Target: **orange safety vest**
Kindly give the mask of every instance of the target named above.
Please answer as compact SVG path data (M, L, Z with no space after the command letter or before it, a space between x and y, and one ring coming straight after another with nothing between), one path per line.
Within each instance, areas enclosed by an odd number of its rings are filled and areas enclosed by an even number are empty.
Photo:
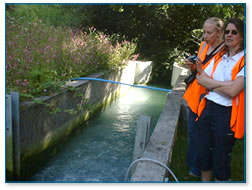
M231 129L234 133L234 137L238 139L242 139L244 135L244 92L244 88L237 96L233 98L232 105L232 110L231 114L230 127ZM244 57L243 55L235 65L232 70L232 80L236 80L235 79L237 75L243 67L244 65ZM198 118L195 120L197 121L204 109L206 105L206 99L204 96L201 101L198 108ZM223 58L219 59L214 63L214 65L213 70L211 74L211 78L213 78L213 75L217 67L217 66L222 59ZM208 93L209 92L205 93L208 94Z
M190 84L189 84L185 92L183 97L186 101L191 110L196 114L197 114L200 97L200 95L206 91L206 89L198 84L197 79L196 79ZM202 61L205 60L208 49L210 45L205 42L202 42L199 49L197 57L198 56ZM213 58L212 58L205 64L201 67L204 69L207 67Z
M232 107L231 119L230 124L231 129L234 133L235 135L234 137L239 139L243 138L244 134L244 129L245 127L244 122L245 118L244 111L244 94L244 88L237 96L233 98ZM235 80L236 76L239 72L244 66L244 55L241 60L236 64L232 71L232 80Z

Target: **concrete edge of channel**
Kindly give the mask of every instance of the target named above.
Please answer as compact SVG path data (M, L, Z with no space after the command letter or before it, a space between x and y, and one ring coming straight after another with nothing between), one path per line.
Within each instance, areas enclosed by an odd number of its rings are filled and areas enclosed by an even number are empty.
M182 97L186 87L184 80L187 74L185 74L182 72L177 79L177 80L172 92L167 94L166 103L154 130L146 147L143 153L142 158L148 158L159 161L164 164L169 166L171 161L172 154L172 150L177 129L179 119L181 114L183 114L182 117L185 117L186 112L185 110L186 104ZM130 178L130 182L164 182L165 177L167 170L162 166L154 162L146 161L139 161L132 174Z

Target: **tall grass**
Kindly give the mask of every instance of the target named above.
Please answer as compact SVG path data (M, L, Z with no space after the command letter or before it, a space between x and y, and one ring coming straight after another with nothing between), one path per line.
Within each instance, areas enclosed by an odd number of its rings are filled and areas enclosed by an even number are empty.
M177 177L180 182L201 182L200 178L194 177L188 175L189 171L189 169L186 163L186 159L187 139L187 132L185 127L178 127L178 129L176 139L174 144L171 162L170 167L171 169ZM231 165L231 171L232 175L231 178L233 182L243 182L246 180L244 174L245 165L244 160L244 140L236 140L234 147L233 146ZM173 177L169 175L169 180L173 182Z

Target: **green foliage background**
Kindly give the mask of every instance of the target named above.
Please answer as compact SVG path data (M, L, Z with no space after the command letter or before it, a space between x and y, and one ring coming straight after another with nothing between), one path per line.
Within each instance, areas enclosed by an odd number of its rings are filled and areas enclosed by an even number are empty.
M194 54L197 51L202 33L201 29L205 20L210 17L217 17L221 18L225 21L229 18L235 17L244 18L244 4L134 4L136 5L128 4L124 5L88 5L82 8L85 10L89 10L90 22L100 30L110 33L119 33L124 35L131 39L136 38L138 39L137 50L143 59L148 59L154 61L154 71L152 77L153 81L159 81L169 82L173 63L182 59L190 54Z
M6 88L7 92L14 91L19 92L22 101L28 99L32 99L37 96L47 96L59 91L65 82L73 78L87 76L95 72L104 72L117 69L126 65L127 61L135 58L134 54L136 47L136 43L127 41L123 37L118 42L118 35L107 35L93 27L86 27L85 31L80 29L82 21L80 21L82 17L77 15L75 7L63 7L60 5L35 5L8 5L6 17Z
M40 20L45 24L50 26L69 27L73 29L80 29L85 32L92 26L98 30L106 34L113 35L115 40L135 40L137 43L136 53L140 53L140 59L152 60L154 64L152 79L155 82L162 82L169 83L171 78L172 64L176 61L178 62L187 56L197 51L202 33L201 29L203 24L206 19L213 16L222 18L225 22L228 18L235 17L244 19L245 4L235 4L23 4L6 4L7 14L17 15L24 18L28 21L35 20Z

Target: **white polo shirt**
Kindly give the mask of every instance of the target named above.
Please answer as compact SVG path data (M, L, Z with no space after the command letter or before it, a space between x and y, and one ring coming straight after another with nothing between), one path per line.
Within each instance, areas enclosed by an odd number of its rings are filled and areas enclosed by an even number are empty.
M231 81L232 77L232 70L235 65L239 60L243 55L244 57L244 51L242 51L231 57L228 56L228 54L223 55L222 59L217 66L215 71L213 75L213 79L219 81ZM206 98L216 103L217 104L224 106L232 106L232 98L229 97L222 94L219 94L213 91L210 91L208 95L206 95ZM207 76L211 76L214 64L214 60L211 61L211 62L204 71L209 75ZM244 66L238 74L237 74L236 78L239 76L243 76L244 78Z

